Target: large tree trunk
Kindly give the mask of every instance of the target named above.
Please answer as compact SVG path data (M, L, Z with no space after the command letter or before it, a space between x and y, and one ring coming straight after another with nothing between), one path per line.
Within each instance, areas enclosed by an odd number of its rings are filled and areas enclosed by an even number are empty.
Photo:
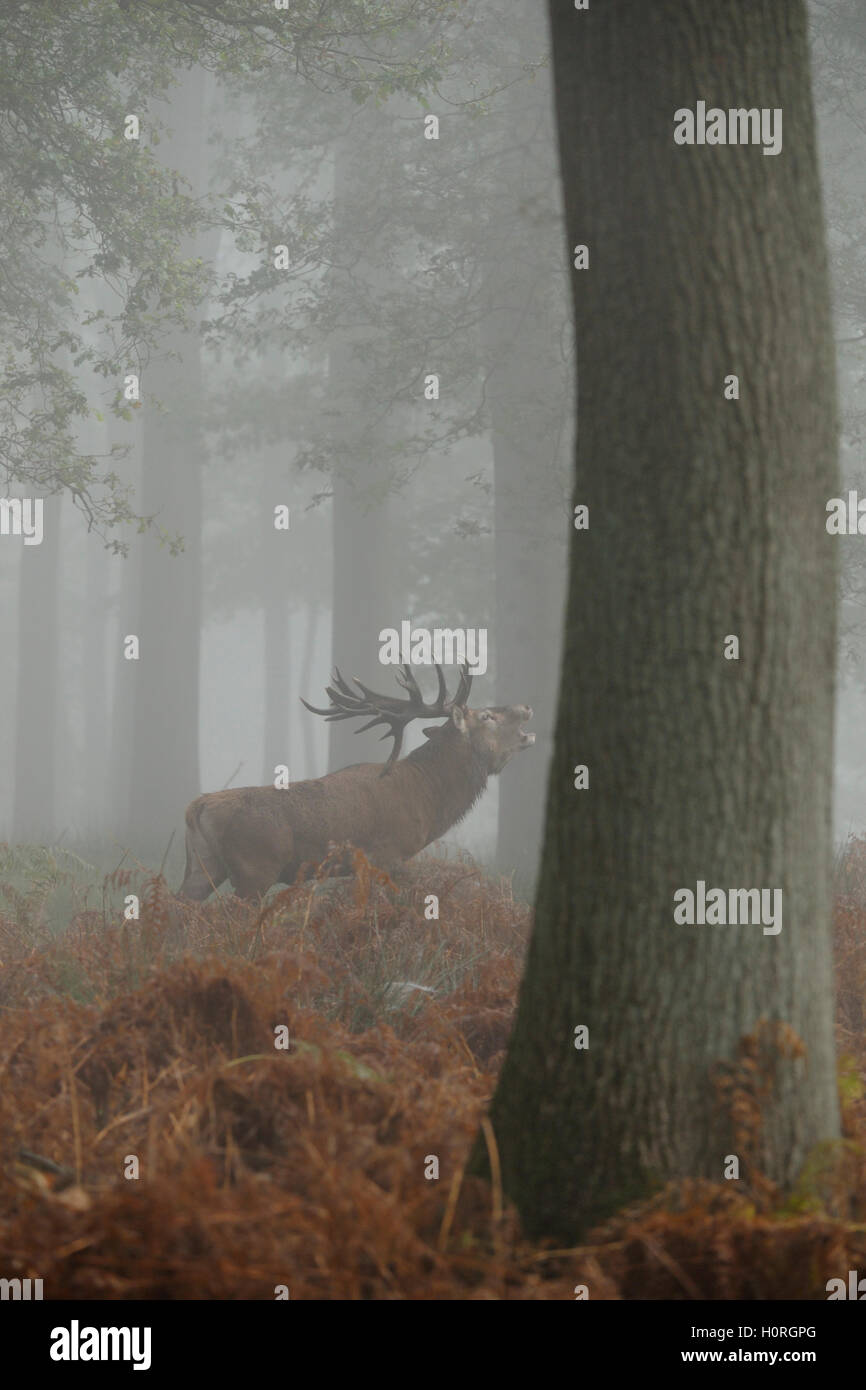
M175 557L148 535L142 549L140 605L137 628L141 646L140 660L134 664L136 679L130 800L132 829L153 850L165 845L172 829L181 824L185 805L199 792L199 652L201 621L201 476L204 453L202 430L203 389L199 334L195 325L189 330L172 332L165 348L178 354L179 361L165 357L149 366L142 386L145 405L142 507L146 514L156 513L166 531L183 535L184 551ZM181 78L168 116L172 135L159 147L162 159L200 188L204 145L203 108L206 74L195 68ZM164 414L151 403L155 398L164 406ZM184 254L194 255L194 247L187 246Z
M568 1240L661 1181L691 1175L722 1179L728 1153L787 1185L815 1144L838 1136L829 922L830 804L835 645L835 553L824 527L826 501L836 490L833 350L803 4L737 0L708 8L702 0L618 0L577 14L569 0L551 0L556 95L569 244L588 243L592 268L572 273L581 371L576 501L590 507L590 530L573 533L564 658L537 911L515 1027L492 1107L505 1190L518 1204L528 1231ZM760 1137L751 1154L718 1107L712 1075L762 1019L792 1027L806 1051L800 1060L779 1055ZM679 146L673 140L674 112L702 97L711 105L784 110L784 151L766 157L759 147ZM676 925L673 894L700 881L709 887L783 889L783 930L767 936L760 925ZM727 373L740 375L741 400L722 396ZM574 765L589 765L590 790L574 789ZM728 634L739 636L740 660L722 656ZM589 1048L575 1049L576 1026L589 1028Z

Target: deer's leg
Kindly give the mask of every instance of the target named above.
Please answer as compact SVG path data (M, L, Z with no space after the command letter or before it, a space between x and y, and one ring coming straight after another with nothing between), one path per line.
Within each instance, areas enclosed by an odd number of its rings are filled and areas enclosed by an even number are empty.
M231 859L228 865L228 874L235 894L242 899L251 900L264 895L275 883L279 882L281 865L262 856L254 859L249 855L244 855L242 861L239 857Z
M185 876L177 896L195 901L203 901L226 879L227 872L218 855L211 850L200 835L195 836L188 833Z
M262 898L270 884L263 888L258 885L257 881L248 879L240 875L232 880L232 887L237 897L245 901L252 901Z
M226 871L236 895L247 900L262 896L275 884L281 881L283 868L288 854L290 861L294 853L293 836L288 829L277 834L266 818L246 815L238 818L237 825L233 825L231 839L225 853Z
M200 797L186 809L186 855L185 876L177 896L195 901L203 901L226 879L227 872L215 840L208 834L208 817L204 814L206 798Z

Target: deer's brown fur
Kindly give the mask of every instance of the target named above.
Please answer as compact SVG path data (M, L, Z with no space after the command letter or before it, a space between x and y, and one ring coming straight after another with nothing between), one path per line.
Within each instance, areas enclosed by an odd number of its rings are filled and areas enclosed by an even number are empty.
M462 819L482 794L490 775L500 772L515 752L535 741L521 726L533 715L529 706L472 708L445 701L441 680L438 706L420 705L410 683L402 682L410 692L410 703L376 696L365 690L366 708L354 708L353 714L372 714L402 729L411 718L448 713L447 724L425 730L427 742L394 764L356 764L315 780L304 780L285 789L254 787L225 790L200 796L186 810L186 872L179 896L202 901L227 878L241 897L261 895L276 882L293 882L304 866L316 866L327 857L330 845L346 842L364 851L375 864L389 870L418 853ZM334 702L338 692L328 689Z

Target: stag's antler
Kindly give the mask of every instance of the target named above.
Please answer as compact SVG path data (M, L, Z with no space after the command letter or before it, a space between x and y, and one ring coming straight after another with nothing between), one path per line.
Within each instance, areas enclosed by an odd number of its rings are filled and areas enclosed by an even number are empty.
M368 722L354 732L361 733L379 724L387 725L381 739L393 737L394 743L390 756L382 768L385 775L399 756L405 727L416 719L448 716L454 706L464 706L471 688L472 678L467 665L460 666L460 680L453 699L448 697L445 679L440 665L436 664L438 691L436 701L426 704L409 665L402 666L397 674L397 681L408 693L408 699L376 693L365 686L356 676L352 678L362 695L355 694L336 667L332 677L333 685L325 688L332 704L324 710L314 707L301 697L306 708L330 722L372 715Z

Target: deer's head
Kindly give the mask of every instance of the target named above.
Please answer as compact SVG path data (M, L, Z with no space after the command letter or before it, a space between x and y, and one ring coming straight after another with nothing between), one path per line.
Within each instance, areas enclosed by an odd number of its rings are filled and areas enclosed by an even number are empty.
M523 725L533 717L532 707L525 705L490 707L475 709L455 705L451 711L450 720L459 737L467 740L490 774L499 774L514 754L521 749L531 746L535 741L535 734L524 729ZM425 730L429 737L442 730Z

